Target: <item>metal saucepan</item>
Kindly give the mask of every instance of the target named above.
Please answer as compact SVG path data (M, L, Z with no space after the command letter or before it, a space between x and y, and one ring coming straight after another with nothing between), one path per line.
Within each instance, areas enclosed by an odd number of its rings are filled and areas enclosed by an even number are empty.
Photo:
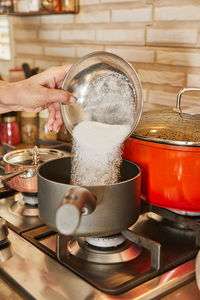
M179 211L181 213L195 213L200 212L200 186L199 182L200 170L200 115L198 112L199 108L195 108L187 107L181 108L180 104L182 93L190 91L200 91L199 87L181 90L178 95L176 108L172 109L157 110L144 112L138 125L132 136L124 143L124 158L131 160L138 164L142 170L142 196L144 200L153 205Z
M7 182L7 184L10 188L20 192L37 193L38 189L37 184L37 170L39 165L47 161L67 156L66 152L54 149L49 149L34 147L36 148L31 148L11 151L3 156L4 166L6 175L0 176L0 182L3 183Z
M110 185L88 186L75 186L70 184L71 164L71 157L62 158L47 162L40 166L38 170L38 190L39 212L41 219L50 227L64 235L85 236L104 236L120 232L135 223L139 215L140 199L140 182L141 175L140 168L135 164L129 161L123 160L120 172L121 177L118 183Z

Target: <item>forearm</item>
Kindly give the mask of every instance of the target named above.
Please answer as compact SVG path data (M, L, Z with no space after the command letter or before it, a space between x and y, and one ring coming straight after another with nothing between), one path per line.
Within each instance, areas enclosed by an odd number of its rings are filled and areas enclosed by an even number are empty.
M0 113L3 113L8 112L12 110L10 105L11 103L10 104L10 100L9 97L10 99L9 93L10 95L10 89L12 84L8 82L2 81L0 81Z

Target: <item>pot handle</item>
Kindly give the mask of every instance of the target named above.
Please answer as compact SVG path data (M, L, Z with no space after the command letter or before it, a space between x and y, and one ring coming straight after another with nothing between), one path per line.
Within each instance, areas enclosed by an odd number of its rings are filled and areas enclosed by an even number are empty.
M72 235L76 230L79 226L81 220L81 216L84 216L89 214L93 212L96 207L96 198L90 191L85 188L81 187L73 187L68 190L63 197L60 205L58 209L57 210L55 220L56 226L59 232L64 235Z
M15 177L19 175L22 175L23 173L23 178L26 179L31 178L36 175L37 171L33 169L17 169L13 171L5 174L1 176L0 177L0 184L3 184Z
M178 111L181 117L182 117L181 102L181 100L182 94L188 91L200 91L200 88L185 88L181 90L180 90L177 96L176 108Z

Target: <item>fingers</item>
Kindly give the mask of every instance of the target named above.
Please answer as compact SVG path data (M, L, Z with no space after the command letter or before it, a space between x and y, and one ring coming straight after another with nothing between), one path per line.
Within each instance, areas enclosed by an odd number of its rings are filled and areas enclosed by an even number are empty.
M60 111L60 107L59 103L53 103L48 106L49 116L48 120L47 125L48 130L55 131L53 132L58 133L59 130L61 125L63 124L62 116Z
M75 104L76 102L76 98L67 91L58 89L52 89L46 88L47 90L47 95L48 103L61 102L59 103L70 104Z
M53 124L55 120L55 116L56 112L54 108L54 104L55 103L51 104L48 106L49 118L48 116L47 128L50 132L51 131L53 130Z

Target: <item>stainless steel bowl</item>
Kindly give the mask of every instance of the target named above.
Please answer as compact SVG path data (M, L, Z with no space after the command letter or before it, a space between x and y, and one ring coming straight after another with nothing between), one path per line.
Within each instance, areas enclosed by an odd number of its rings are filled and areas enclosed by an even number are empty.
M127 137L131 135L132 131L136 128L141 116L143 103L141 83L135 71L130 64L120 57L110 53L104 52L95 52L85 56L73 65L65 77L62 88L69 91L71 93L78 99L75 105L69 105L61 104L61 111L64 122L71 134L73 129L79 122L86 120L100 122L102 123L116 125L130 125L130 132ZM103 108L102 102L106 103ZM114 84L113 89L111 79ZM98 85L100 81L102 85Z

